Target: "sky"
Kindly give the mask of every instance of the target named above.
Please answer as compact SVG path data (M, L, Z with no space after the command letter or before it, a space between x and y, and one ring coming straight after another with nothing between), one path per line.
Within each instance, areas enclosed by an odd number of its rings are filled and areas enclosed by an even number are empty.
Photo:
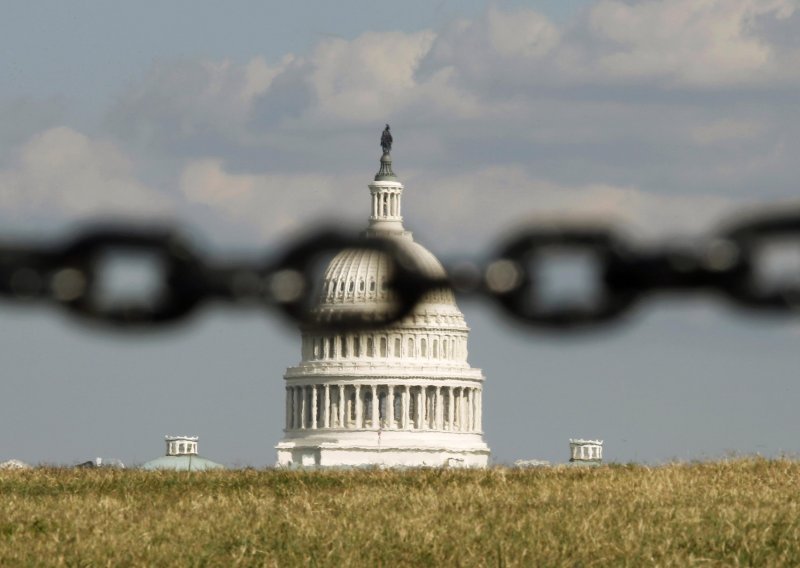
M406 227L441 259L482 258L512 227L546 217L607 219L636 239L699 238L732 213L756 207L798 205L800 129L800 3L796 0L609 0L338 2L191 1L118 3L88 1L5 3L0 25L0 234L5 238L60 238L84 220L112 216L163 220L185 227L213 255L274 253L325 218L363 228L370 210L367 185L378 167L380 130L392 124L394 169L405 186L403 206ZM733 454L796 455L800 449L796 436L800 326L797 319L756 319L712 298L654 298L619 325L581 336L550 335L514 325L484 301L459 301L471 328L469 362L485 372L484 413L485 434L497 464L526 458L567 461L569 437L604 438L606 460L655 463L724 457ZM162 455L164 434L200 435L200 454L232 466L271 466L283 423L283 371L299 361L299 333L273 312L210 307L179 328L127 335L86 327L49 308L0 304L3 378L0 382L0 458L67 465L102 455L137 464Z

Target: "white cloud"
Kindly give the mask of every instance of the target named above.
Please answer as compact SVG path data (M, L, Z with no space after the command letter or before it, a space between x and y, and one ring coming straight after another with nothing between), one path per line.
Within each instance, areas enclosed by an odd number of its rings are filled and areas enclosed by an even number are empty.
M418 86L413 76L419 62L429 49L434 37L434 33L425 31L413 34L405 34L397 32L383 33L366 33L351 41L340 39L327 39L318 46L311 58L310 64L312 68L310 79L321 115L329 114L346 119L378 121L390 114L392 110L407 103Z
M490 8L482 19L455 24L438 35L425 68L452 67L464 88L476 89L502 96L504 85L517 93L519 89L537 87L643 84L696 89L734 85L764 86L764 82L798 81L798 53L770 38L761 23L787 21L797 10L796 0L644 0L633 2L622 0L599 0L587 8L581 18L560 29L533 10L522 9L507 11Z
M95 215L145 215L164 214L170 210L170 202L161 194L137 180L132 162L114 143L103 140L94 140L81 133L66 127L55 127L40 133L21 147L7 169L0 171L0 206L5 216L39 216L73 218Z
M404 208L407 228L422 227L436 249L470 246L477 252L515 226L545 219L566 219L609 222L648 237L701 232L742 205L741 201L710 194L657 195L632 187L619 187L607 184L568 186L533 177L520 166L490 166L468 173L420 178L419 174L410 174L404 199ZM261 237L268 239L315 227L315 222L325 218L348 221L357 228L366 226L370 198L366 186L370 176L339 177L310 174L280 174L258 175L231 173L218 160L203 160L188 165L181 178L181 190L188 202L208 206L232 223L244 223L256 228Z
M304 229L315 229L312 221L333 217L338 219L348 216L348 210L345 204L357 202L352 198L358 189L354 188L351 180L318 174L244 174L228 172L220 159L196 160L185 167L180 178L180 191L188 203L209 207L217 214L225 217L228 223L249 225L257 234L267 239ZM368 192L362 183L364 197L363 210L368 208Z
M480 247L508 232L509 228L556 220L579 222L606 223L623 228L645 238L661 238L666 236L698 234L713 228L718 221L742 207L747 202L712 194L688 194L666 195L648 192L636 187L617 186L599 183L571 186L533 177L520 166L489 166L476 172L425 181L431 191L408 195L404 206L411 223L426 228L426 234L435 234L444 247L463 247L467 242Z
M275 64L258 57L242 64L227 59L156 63L143 80L122 94L109 119L117 136L116 146L69 131L79 142L61 142L65 153L84 144L84 158L92 167L60 170L65 185L93 170L135 188L130 195L154 193L135 178L130 155L163 187L178 185L183 203L230 223L250 227L264 238L298 228L309 218L357 214L343 202L356 203L370 175L352 154L362 139L375 136L362 147L377 151L377 133L389 121L397 135L397 166L403 176L413 167L425 172L424 186L434 186L428 198L448 214L445 219L412 205L426 225L440 227L442 236L472 224L489 235L527 211L605 212L644 228L699 226L735 201L761 197L744 192L785 193L800 173L789 149L800 142L800 113L790 110L774 90L797 76L790 44L775 42L763 22L795 24L796 4L788 0L675 0L671 2L600 0L569 24L559 26L533 10L490 8L477 19L457 21L437 31L364 33L352 39L325 38L306 55L288 54ZM33 176L22 159L3 175L3 199L18 199ZM58 207L89 208L78 200ZM45 148L35 147L24 152L41 156Z
M161 152L166 148L175 154L193 144L201 145L209 139L233 140L238 144L246 144L249 138L248 125L253 102L267 91L276 77L294 63L295 57L288 53L277 65L269 65L262 57L257 57L242 65L227 59L219 60L195 59L155 63L144 79L122 95L108 114L107 119L112 129L127 143L137 142L144 148Z
M488 36L492 46L497 53L506 56L518 56L530 58L541 58L550 52L558 43L560 34L556 26L545 17L535 11L521 10L506 12L491 7L486 13L486 21Z
M765 80L777 70L776 54L768 39L757 35L754 23L757 18L785 19L793 14L797 5L791 0L674 0L667 2L653 0L631 3L614 0L601 0L590 10L588 30L600 41L613 46L595 53L584 53L585 63L593 74L604 74L623 79L648 78L665 79L677 85L698 87L733 84L750 84ZM797 70L787 69L794 75Z

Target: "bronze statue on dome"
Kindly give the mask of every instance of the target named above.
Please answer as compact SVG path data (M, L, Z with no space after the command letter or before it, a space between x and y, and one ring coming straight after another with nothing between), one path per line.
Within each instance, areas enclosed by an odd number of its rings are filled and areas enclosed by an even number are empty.
M393 139L392 135L390 132L390 127L387 123L386 126L382 133L381 137L380 144L384 153L390 153L392 147Z

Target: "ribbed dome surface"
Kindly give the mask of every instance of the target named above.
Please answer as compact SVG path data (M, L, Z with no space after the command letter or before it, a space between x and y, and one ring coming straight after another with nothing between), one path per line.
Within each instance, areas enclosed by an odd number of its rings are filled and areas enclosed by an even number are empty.
M367 249L346 249L337 254L329 264L324 274L321 304L321 308L337 305L372 304L385 302L388 298L386 283L391 277L391 265L383 253ZM443 278L446 274L444 268L435 256L423 246L407 238L397 240L422 273L433 278ZM416 311L424 308L426 304L436 304L440 306L450 306L457 309L452 291L443 290L430 293L425 296Z

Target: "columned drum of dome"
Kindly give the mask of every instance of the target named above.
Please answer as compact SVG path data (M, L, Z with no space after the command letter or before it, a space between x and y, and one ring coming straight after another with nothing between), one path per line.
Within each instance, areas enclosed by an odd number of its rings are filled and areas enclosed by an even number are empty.
M284 439L277 446L278 466L448 466L485 467L490 453L482 433L482 403L483 373L467 363L468 327L451 291L430 292L405 320L379 330L330 333L310 327L302 330L302 361L286 371ZM325 272L318 318L343 309L376 309L388 300L384 285L390 265L379 251L345 250L334 257ZM377 236L395 238L430 276L444 276L444 269L437 259L403 228L401 212L402 185L392 171L391 155L385 151L375 181L370 184L371 208L365 239Z

